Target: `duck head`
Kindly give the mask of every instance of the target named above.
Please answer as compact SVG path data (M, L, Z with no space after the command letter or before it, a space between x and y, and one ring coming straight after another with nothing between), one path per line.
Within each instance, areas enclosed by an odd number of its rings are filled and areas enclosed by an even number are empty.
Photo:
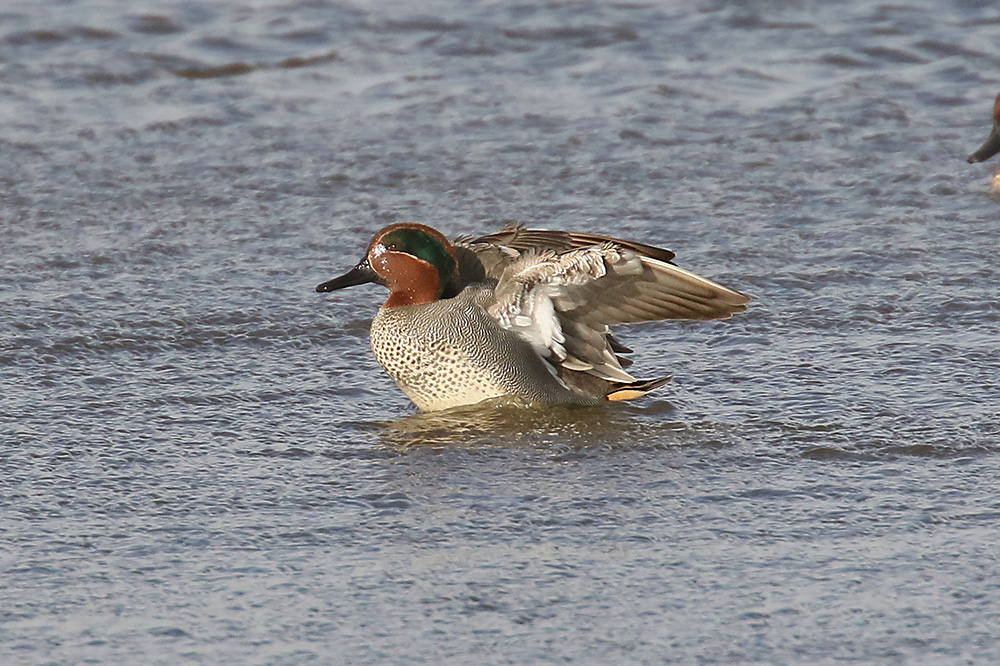
M439 232L425 225L404 223L387 226L377 232L368 247L364 259L347 273L317 286L316 292L329 292L356 285L374 282L389 288L390 294L383 307L394 307L426 303L453 296L459 291L458 262L453 245Z
M993 108L993 127L989 136L983 145L974 153L967 158L968 163L974 163L983 161L1000 152L1000 95L998 95Z

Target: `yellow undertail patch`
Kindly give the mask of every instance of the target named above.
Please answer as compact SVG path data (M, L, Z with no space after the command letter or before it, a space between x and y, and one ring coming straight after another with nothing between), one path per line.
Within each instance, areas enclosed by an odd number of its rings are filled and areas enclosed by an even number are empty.
M649 392L626 388L613 391L606 396L608 401L619 401L636 399L644 396Z
M668 376L651 380L640 380L632 383L621 385L607 394L606 399L610 401L619 401L636 399L644 396L672 380L672 376Z

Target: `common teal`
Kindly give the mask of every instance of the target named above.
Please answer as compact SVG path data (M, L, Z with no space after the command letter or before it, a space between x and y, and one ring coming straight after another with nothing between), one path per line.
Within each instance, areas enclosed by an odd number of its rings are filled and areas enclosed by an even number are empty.
M993 109L993 127L988 137L981 147L967 158L968 163L974 163L984 161L996 154L1000 151L1000 95L998 95L995 101Z
M967 158L969 163L974 163L987 160L994 155L1000 152L1000 95L998 95L994 104L993 111L993 127L985 143L974 153ZM998 194L1000 194L1000 168L998 168L993 175L991 182L991 189Z
M670 376L639 381L625 370L632 362L622 355L632 351L612 337L610 325L667 319L719 319L743 311L750 298L672 264L673 252L643 244L587 233L527 229L518 224L479 238L462 237L450 242L442 233L421 224L393 224L378 231L368 246L365 258L346 274L317 286L320 293L371 282L388 287L391 293L371 323L371 346L378 362L421 411L438 410L511 395L529 403L565 403L590 404L641 397L670 380Z

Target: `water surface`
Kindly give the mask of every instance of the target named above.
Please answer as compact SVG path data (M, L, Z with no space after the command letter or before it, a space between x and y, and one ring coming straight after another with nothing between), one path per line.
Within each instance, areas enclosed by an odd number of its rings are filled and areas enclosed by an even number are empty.
M9 2L0 13L0 529L0 662L21 664L248 663L902 664L995 663L1000 657L1000 499L998 202L987 190L992 167L963 161L986 137L999 78L1000 10L983 3L894 2L496 3L404 2L56 2ZM673 374L675 381L644 402L595 410L487 408L420 416L370 357L366 327L385 293L373 285L321 297L312 288L356 263L374 229L394 221L419 221L453 235L491 231L509 221L618 234L674 249L679 264L755 296L750 311L726 322L641 325L620 332L642 376Z

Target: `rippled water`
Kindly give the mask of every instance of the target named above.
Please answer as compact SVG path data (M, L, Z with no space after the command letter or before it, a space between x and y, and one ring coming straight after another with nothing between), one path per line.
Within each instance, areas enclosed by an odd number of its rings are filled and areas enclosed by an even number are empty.
M648 3L256 2L6 2L0 14L0 663L123 663L412 663L985 664L1000 661L1000 391L999 208L988 188L992 167L963 161L986 137L999 80L1000 10L990 3L717 1ZM367 324L385 294L370 286L321 297L312 287L356 263L373 229L397 219L428 223L451 235L491 231L507 220L617 234L672 248L683 265L756 297L750 311L728 322L641 325L622 332L640 375L674 374L675 381L644 402L605 409L474 409L420 416L376 365L367 346Z

